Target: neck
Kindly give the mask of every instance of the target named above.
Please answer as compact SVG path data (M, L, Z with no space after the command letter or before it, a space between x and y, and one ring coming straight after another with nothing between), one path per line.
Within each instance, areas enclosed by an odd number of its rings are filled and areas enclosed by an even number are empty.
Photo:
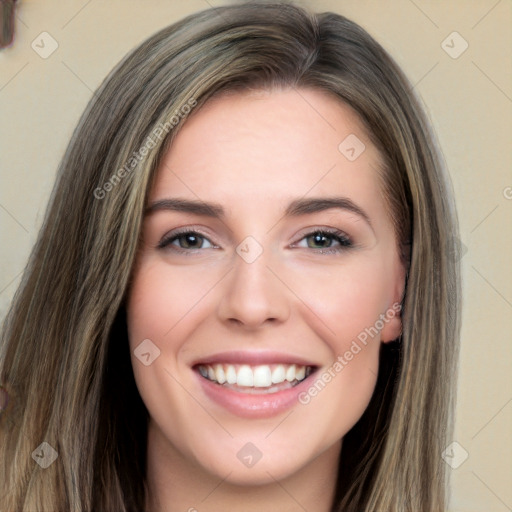
M269 482L262 485L242 486L229 482L229 474L223 478L208 472L205 468L186 457L166 440L160 430L154 427L150 421L148 436L147 469L148 494L146 507L148 512L215 512L221 510L244 510L244 512L295 512L299 510L315 510L315 512L327 512L331 510L335 491L341 442L335 444L294 473L280 480L272 479L269 472Z

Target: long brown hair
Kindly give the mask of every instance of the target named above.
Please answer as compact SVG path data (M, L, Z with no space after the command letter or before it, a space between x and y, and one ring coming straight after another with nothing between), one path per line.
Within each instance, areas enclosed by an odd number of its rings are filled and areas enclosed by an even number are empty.
M288 3L248 3L204 10L158 32L125 57L94 94L75 131L64 156L43 225L3 328L1 343L0 382L10 393L9 407L0 417L0 499L3 510L142 511L145 507L145 471L147 412L135 385L130 361L124 305L138 245L144 208L156 167L192 108L197 109L220 91L254 88L314 88L330 93L356 110L384 160L379 176L401 255L408 274L402 312L403 332L398 341L382 347L378 382L369 408L344 439L334 511L407 511L438 512L445 509L446 481L441 453L451 437L460 312L460 273L457 253L458 225L451 187L422 108L407 79L385 50L362 27L334 13L313 14ZM57 459L45 469L33 461L32 452L45 441L57 452Z

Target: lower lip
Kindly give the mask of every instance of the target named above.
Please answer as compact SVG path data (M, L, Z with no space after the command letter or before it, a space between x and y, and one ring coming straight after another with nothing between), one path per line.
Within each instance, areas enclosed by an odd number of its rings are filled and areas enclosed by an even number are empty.
M294 387L285 390L272 393L255 395L232 390L209 380L203 377L197 372L195 372L207 397L232 413L238 416L249 418L266 418L278 415L298 403L298 395L309 387L310 379L314 372L309 376Z

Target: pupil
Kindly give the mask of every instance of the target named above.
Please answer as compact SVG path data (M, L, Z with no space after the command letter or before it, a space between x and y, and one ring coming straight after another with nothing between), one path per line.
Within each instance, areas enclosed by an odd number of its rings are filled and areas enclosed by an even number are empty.
M323 234L319 233L314 235L313 236L314 244L316 245L320 245L323 247L329 247L330 245L330 241L329 237Z
M185 235L184 238L185 243L185 247L194 247L198 242L198 237L194 235Z

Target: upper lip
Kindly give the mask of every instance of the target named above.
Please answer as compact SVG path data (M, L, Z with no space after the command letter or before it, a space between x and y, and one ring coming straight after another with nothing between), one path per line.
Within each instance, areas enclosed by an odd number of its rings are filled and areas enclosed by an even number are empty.
M315 367L320 365L305 358L295 355L281 352L259 351L239 351L234 351L222 352L199 358L193 362L191 366L214 364L246 364L252 366L270 364L292 364Z

